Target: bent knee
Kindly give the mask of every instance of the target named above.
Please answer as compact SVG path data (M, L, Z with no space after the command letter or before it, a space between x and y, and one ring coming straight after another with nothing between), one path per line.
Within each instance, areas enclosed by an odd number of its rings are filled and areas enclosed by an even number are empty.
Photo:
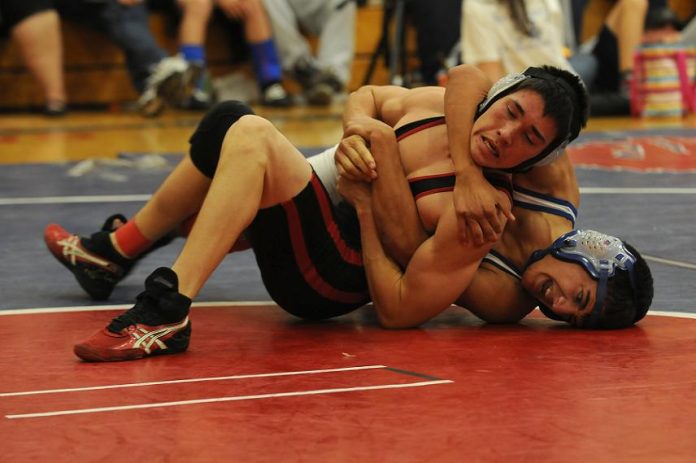
M234 101L226 101L217 104L206 113L190 140L190 156L195 166L207 177L212 178L217 166L223 141L231 126L245 115L253 114L251 108L242 103Z
M274 152L273 148L280 133L271 122L264 118L256 115L250 114L241 117L228 129L222 151L223 156L243 153L246 156L252 156L259 159L268 159ZM235 150L225 149L225 145L234 146Z
M279 133L272 123L263 117L253 114L249 114L241 117L230 127L230 131L234 130L235 131L240 132L240 135L250 137L255 137L255 140L262 143L266 141L269 137Z

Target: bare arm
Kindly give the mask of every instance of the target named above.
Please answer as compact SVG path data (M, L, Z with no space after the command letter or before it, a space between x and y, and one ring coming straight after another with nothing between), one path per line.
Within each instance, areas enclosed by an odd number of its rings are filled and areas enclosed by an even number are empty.
M352 135L344 139L335 155L335 159L340 179L339 185L344 187L342 194L354 195L358 187L350 184L350 191L344 191L349 186L346 181L371 183L371 194L375 197L370 206L375 214L375 220L381 241L388 255L404 268L416 250L428 237L423 227L404 172L394 131L387 127L379 130L381 140L370 153L378 163L379 175L372 179L365 179L357 167L355 159L361 156L357 151L357 147L369 151L364 140L359 135ZM377 133L373 132L372 138L376 139Z
M459 228L463 238L472 239L475 243L492 242L498 239L503 230L503 225L498 218L498 208L510 219L514 219L509 208L502 207L505 203L502 193L493 188L485 179L479 166L473 164L470 151L471 133L478 105L483 101L491 85L491 81L475 66L463 65L450 69L445 96L445 112L447 123L449 144L456 175L454 194L454 202L459 224Z
M386 255L378 236L373 214L368 202L362 205L356 206L360 223L364 262L371 296L381 324L388 328L405 328L417 326L435 316L451 305L468 285L475 273L481 259L489 247L468 247L456 239L456 225L453 206L444 214L436 233L418 248L404 271Z
M401 266L405 267L413 253L428 237L423 228L403 170L395 142L393 147L384 144L381 150L372 150L372 155L377 167L372 192L374 198L373 207L375 218L382 241L388 255L392 256ZM455 161L455 168L459 162L458 189L461 196L459 203L455 200L455 211L458 204L467 212L477 205L470 202L478 200L478 191L466 193L471 189L485 190L492 189L496 202L501 201L500 193L487 183L479 167L473 164L470 155L470 139L476 108L485 95L490 84L475 67L463 65L450 70L451 79L445 92L444 106L447 117L448 134L452 156ZM492 215L486 219L494 222L503 231L498 220L496 206L490 207ZM469 217L459 210L459 216L463 216L464 228ZM484 240L480 239L474 243L482 244ZM463 187L461 182L471 182ZM495 233L490 241L497 239ZM402 99L405 93L398 94Z
M368 146L368 142L373 131L390 129L402 115L401 98L409 91L405 88L393 86L363 86L349 95L343 114L343 137L339 145L336 160L338 170L340 174L356 180L361 179L368 182L377 177L376 164Z
M475 273L481 259L489 249L490 245L476 246L470 243L464 243L457 239L457 227L453 204L449 206L441 217L435 234L420 245L404 271L391 259L387 256L380 240L373 212L374 202L363 197L360 201L353 201L360 221L363 255L371 295L381 323L384 327L401 328L417 326L433 317L452 304L468 285ZM384 143L391 143L377 131L372 137L371 144L374 151L378 153ZM347 197L352 196L343 189L342 194ZM366 184L357 182L364 188L368 188ZM342 189L342 180L339 180L339 189Z
M372 185L372 207L377 228L380 232L381 241L388 255L392 257L404 269L413 255L418 248L428 237L423 226L407 180L404 172L394 132L384 133L381 142L375 145L372 151L378 166L379 175Z
M395 86L376 86L368 85L360 88L350 94L347 100L343 114L344 136L356 134L360 135L368 141L370 132L360 132L365 129L362 124L369 123L368 119L375 119L383 122L392 127L402 115L402 109L398 103L401 98L410 91L406 88Z
M516 323L526 316L537 304L536 300L529 295L515 278L509 275L502 275L498 272L484 266L479 266L469 286L463 294L457 299L456 304L464 307L483 320L489 323Z
M476 65L487 77L487 78L493 82L497 81L505 75L505 72L501 61L487 61L476 63Z

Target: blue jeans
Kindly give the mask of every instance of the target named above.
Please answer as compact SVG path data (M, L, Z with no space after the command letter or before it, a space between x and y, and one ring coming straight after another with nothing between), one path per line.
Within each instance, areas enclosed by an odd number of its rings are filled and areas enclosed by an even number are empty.
M597 75L599 64L596 58L593 54L579 52L575 52L568 60L571 66L579 76L589 91L592 87Z
M132 6L121 5L117 0L57 0L57 8L60 14L105 32L125 54L127 67L132 83L139 94L145 90L146 81L154 66L168 54L159 46L151 32L148 21L148 11L143 2Z

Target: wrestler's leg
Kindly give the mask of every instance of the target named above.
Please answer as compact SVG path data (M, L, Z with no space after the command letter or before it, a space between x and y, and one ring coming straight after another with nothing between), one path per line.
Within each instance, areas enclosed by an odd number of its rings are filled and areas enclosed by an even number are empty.
M108 298L117 284L128 275L133 267L141 257L153 250L168 244L174 236L173 232L183 222L200 208L211 181L194 166L190 157L186 157L165 180L161 186L143 208L138 211L133 219L127 221L122 215L116 214L109 217L101 230L85 237L70 233L58 224L49 224L44 231L44 241L54 257L74 275L80 285L90 297L96 300L103 300Z
M186 219L197 212L201 206L210 186L211 180L200 172L193 164L190 157L186 156L165 180L145 205L134 215L133 220L142 234L151 241L155 241L177 227Z
M200 122L190 141L190 153L169 176L147 204L137 213L128 230L120 230L110 239L113 243L119 245L125 256L135 257L162 236L176 229L184 221L196 213L201 206L216 170L223 142L229 128L244 115L253 114L251 108L239 102L227 101L217 105L209 110Z
M146 205L129 221L119 214L109 217L101 230L88 237L82 237L69 232L57 224L49 224L44 231L44 239L50 251L76 278L81 287L93 298L99 300L108 298L116 284L128 274L138 260L148 252L166 244L179 232L181 223L195 215L203 202L216 168L223 141L229 127L242 116L254 112L247 106L235 101L226 101L215 106L204 116L190 140L190 155L183 160L168 177Z
M257 116L246 115L233 124L226 132L213 178L188 240L172 268L158 268L145 280L145 291L139 295L134 306L111 321L108 326L74 347L75 354L84 360L97 361L132 360L158 354L183 352L188 348L191 332L189 313L191 301L245 228L252 222L259 209L287 201L298 195L311 179L311 167L302 154L267 121ZM180 172L185 172L188 168L182 167Z
M256 116L248 115L243 117L229 129L222 145L218 167L188 240L172 268L178 276L180 293L192 298L196 296L206 280L218 265L242 232L251 222L259 209L272 206L291 199L305 187L311 178L311 167L302 154L268 121Z

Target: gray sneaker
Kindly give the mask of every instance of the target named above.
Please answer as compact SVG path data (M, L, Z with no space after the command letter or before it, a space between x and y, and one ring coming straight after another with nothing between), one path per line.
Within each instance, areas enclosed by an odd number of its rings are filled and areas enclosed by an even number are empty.
M315 106L327 106L332 103L334 92L332 88L328 83L322 82L318 82L308 88L306 88L304 93L308 104Z
M183 77L181 93L177 105L182 108L196 110L207 109L213 105L217 100L217 96L209 72L204 68L197 64L191 63L188 68Z
M313 60L306 58L300 58L295 64L293 68L293 74L298 83L302 86L307 103L316 106L326 106L330 105L336 92L342 89L342 85L338 79L332 72L320 69Z
M140 113L147 117L154 117L160 114L166 105L174 105L175 101L180 101L182 90L184 75L189 67L187 62L180 56L166 57L156 64L146 83L146 87L138 101L138 108Z

